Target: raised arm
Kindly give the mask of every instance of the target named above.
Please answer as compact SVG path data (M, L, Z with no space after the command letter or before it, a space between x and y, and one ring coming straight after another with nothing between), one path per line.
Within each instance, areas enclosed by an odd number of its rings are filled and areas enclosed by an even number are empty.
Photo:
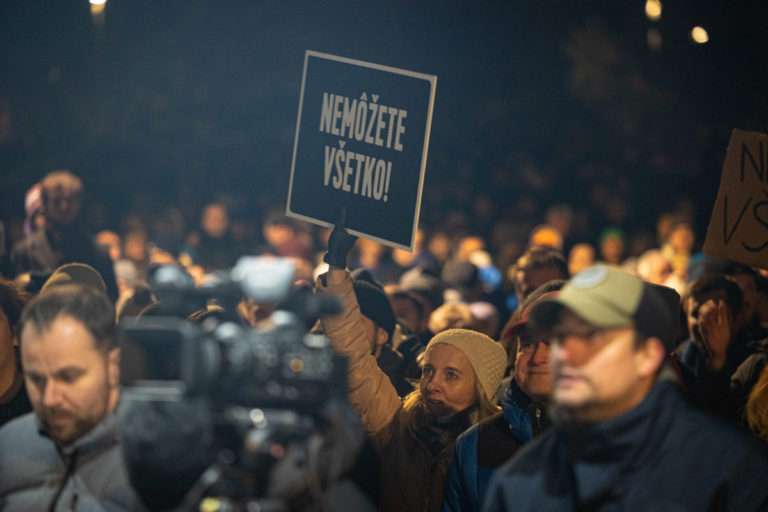
M392 421L401 406L401 401L388 376L381 370L372 354L372 345L363 322L363 317L355 295L352 280L345 268L347 254L354 244L355 238L347 234L342 227L336 227L329 243L329 250L326 260L330 266L330 270L318 279L317 287L318 293L330 293L339 298L342 303L342 311L339 315L323 318L321 322L325 333L329 338L335 350L348 358L348 382L350 402L360 415L366 430L371 434L380 434Z

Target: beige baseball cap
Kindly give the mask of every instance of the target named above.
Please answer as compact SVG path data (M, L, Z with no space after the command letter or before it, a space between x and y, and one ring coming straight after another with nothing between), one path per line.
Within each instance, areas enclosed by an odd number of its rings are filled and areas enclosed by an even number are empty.
M670 351L675 341L675 329L673 321L673 313L658 292L649 284L623 270L605 265L595 265L576 274L568 281L557 297L542 301L535 305L530 314L530 319L537 329L548 330L558 324L565 309L569 310L596 328L614 328L631 326L644 335L650 337L658 337Z

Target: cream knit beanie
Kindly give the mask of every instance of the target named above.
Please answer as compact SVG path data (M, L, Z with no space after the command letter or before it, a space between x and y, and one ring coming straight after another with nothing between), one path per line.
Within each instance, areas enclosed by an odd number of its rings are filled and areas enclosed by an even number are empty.
M477 331L456 328L443 331L433 337L427 346L425 353L438 344L445 344L450 345L462 351L469 361L479 381L480 385L488 400L493 400L498 387L502 380L507 361L507 355L505 349L498 343L488 336Z

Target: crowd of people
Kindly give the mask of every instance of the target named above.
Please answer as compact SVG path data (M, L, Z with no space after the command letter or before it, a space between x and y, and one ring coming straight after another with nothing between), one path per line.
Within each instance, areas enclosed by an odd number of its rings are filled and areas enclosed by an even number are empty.
M367 435L367 442L346 474L368 510L402 511L601 510L768 510L768 367L768 270L697 254L692 219L681 210L658 218L656 243L630 244L619 228L604 229L595 243L574 237L572 208L561 204L549 208L544 219L521 237L518 228L503 222L474 231L466 218L447 218L441 229L418 230L413 253L347 234L342 222L332 230L313 227L277 212L267 214L257 236L232 218L226 199L205 205L198 229L186 233L184 216L172 207L149 223L140 216L128 217L119 229L90 232L83 218L84 181L68 170L50 172L27 192L24 227L0 263L0 510L137 510L174 508L179 500L140 494L126 465L121 430L120 348L117 323L154 316L164 305L153 279L160 268L172 265L199 287L214 282L244 254L283 258L294 265L294 286L339 299L342 313L319 318L310 329L327 337L334 350L347 358L347 397ZM267 329L277 306L243 297L232 313L248 328ZM184 313L190 323L213 317L231 305L211 302ZM164 493L160 482L151 492Z

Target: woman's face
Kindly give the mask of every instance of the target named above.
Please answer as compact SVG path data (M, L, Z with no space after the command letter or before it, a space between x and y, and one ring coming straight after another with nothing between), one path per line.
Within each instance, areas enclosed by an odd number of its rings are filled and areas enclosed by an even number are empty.
M425 352L422 364L422 375L420 383L420 390L425 403L430 412L438 417L451 415L464 410L473 405L477 401L476 390L476 377L473 369L469 361L462 351L450 345L441 343L435 345Z

